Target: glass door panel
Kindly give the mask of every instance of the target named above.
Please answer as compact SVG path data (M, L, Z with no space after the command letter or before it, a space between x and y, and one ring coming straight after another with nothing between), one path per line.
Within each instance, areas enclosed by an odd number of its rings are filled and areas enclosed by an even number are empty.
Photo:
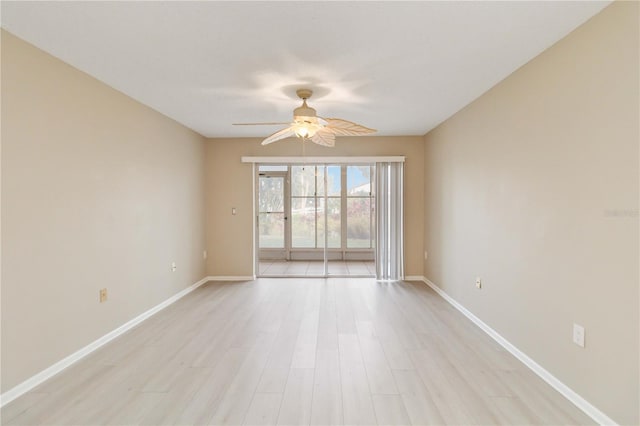
M284 213L274 212L267 212L265 213L260 213L259 218L259 225L260 233L259 240L260 248L277 248L284 249Z
M296 197L291 200L292 209L291 212L291 244L293 249L302 248L316 248L316 202L314 198L310 197Z
M329 197L327 200L327 215L328 247L330 249L341 249L341 202L340 198Z
M371 218L372 214L370 200L367 198L349 198L347 201L347 248L371 248Z
M325 206L324 191L325 185L324 166L316 165L293 165L290 169L291 191L290 201L291 209L291 260L300 263L295 271L302 271L302 265L306 265L305 276L326 276L324 262L325 230Z
M375 274L374 257L375 226L374 221L375 197L373 189L375 166L371 164L354 165L342 165L341 172L341 191L339 195L340 203L339 213L341 236L341 248L340 257L332 256L329 262L329 274L334 275L361 276L370 276Z
M261 173L258 180L258 246L260 259L286 259L286 240L285 236L287 216L285 206L286 202L285 191L285 176L273 174Z

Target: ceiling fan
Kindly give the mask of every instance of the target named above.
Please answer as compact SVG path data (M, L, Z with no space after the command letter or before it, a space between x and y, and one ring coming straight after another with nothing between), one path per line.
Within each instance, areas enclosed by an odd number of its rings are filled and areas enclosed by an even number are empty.
M272 125L289 124L289 126L270 135L262 141L262 145L266 145L282 139L295 136L305 140L309 140L319 145L330 147L335 146L335 136L357 136L374 133L377 131L346 120L335 118L326 118L318 117L315 109L308 106L307 101L313 94L312 90L306 89L300 89L296 91L297 96L303 100L302 105L294 110L293 115L293 122L289 123L234 123L234 125Z

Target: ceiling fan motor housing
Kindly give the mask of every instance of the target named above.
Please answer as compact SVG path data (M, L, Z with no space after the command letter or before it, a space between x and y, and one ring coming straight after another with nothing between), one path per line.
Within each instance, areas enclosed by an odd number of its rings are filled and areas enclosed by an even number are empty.
M316 111L314 108L308 107L305 100L304 102L303 100L303 105L299 107L294 110L294 120L298 122L298 117L306 117L315 118L316 116Z
M310 98L313 94L312 90L306 89L298 89L296 92L297 96L303 100L303 105L295 109L293 114L295 122L308 122L317 123L316 110L312 108L307 105L306 100Z

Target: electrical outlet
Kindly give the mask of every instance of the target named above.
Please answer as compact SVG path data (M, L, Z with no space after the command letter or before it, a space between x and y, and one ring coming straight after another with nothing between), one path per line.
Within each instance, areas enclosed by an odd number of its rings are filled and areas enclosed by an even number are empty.
M174 262L172 262L171 267L171 271L174 272L176 271L177 267L176 268L176 263Z
M573 343L581 347L585 347L585 331L584 327L574 323L573 326Z
M102 303L107 301L107 289L105 288L99 290L99 302Z
M482 288L482 284L481 279L480 277L477 277L475 283L477 288L480 289Z
M237 214L237 210L234 206L232 209L232 215L236 215Z
M206 250L204 250L203 253L203 259L207 259L207 255L208 255Z
M426 251L424 251L424 260L426 261L428 258L428 252Z

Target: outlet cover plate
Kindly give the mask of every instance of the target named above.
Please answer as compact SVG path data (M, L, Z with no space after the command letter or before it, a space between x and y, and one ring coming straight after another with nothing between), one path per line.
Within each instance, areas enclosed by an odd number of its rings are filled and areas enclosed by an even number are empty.
M573 326L573 343L581 347L585 347L585 330L583 326L574 323Z

